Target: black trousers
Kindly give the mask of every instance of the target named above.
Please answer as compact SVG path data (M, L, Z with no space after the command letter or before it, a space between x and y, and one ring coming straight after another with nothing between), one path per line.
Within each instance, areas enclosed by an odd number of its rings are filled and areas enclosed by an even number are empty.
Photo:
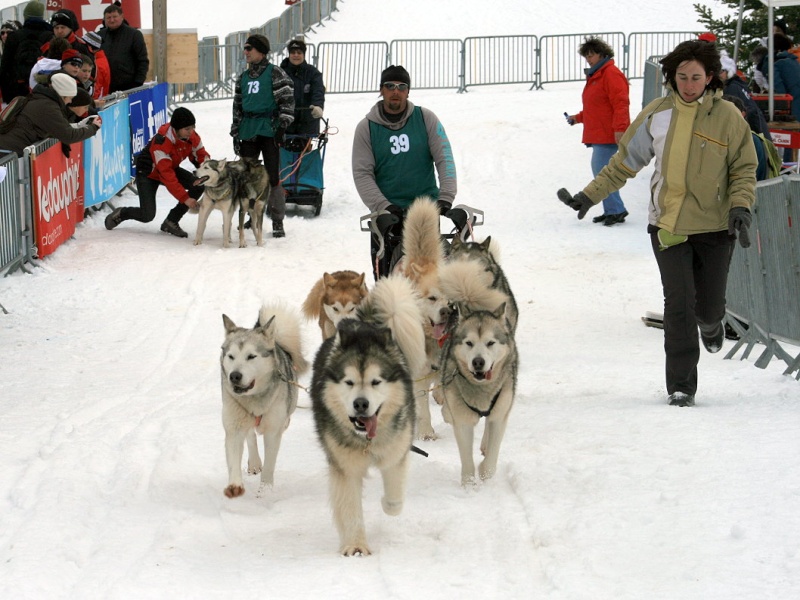
M142 173L137 173L136 182L139 199L139 207L124 207L120 213L123 220L131 219L146 223L151 222L156 216L156 194L161 182L153 179ZM193 186L196 177L192 173L178 166L176 170L176 176L181 184L195 200L199 200L204 191L204 186ZM183 202L178 202L168 215L167 219L177 224L188 211L188 207Z
M666 356L666 384L668 393L680 392L695 395L697 387L697 368L700 352L698 329L708 334L714 333L720 325L725 315L727 278L735 241L726 231L690 235L686 242L659 251L657 231L651 231L651 244L660 271L664 297L664 344Z

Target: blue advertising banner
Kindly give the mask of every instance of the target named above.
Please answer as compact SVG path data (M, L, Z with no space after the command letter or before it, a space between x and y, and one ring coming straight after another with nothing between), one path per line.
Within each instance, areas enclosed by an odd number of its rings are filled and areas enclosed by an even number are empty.
M128 96L129 104L129 115L131 130L131 157L130 172L132 178L136 175L134 161L136 156L157 132L159 127L168 121L167 112L168 101L167 103L168 85L165 81L145 90L138 91Z
M124 99L98 112L103 121L100 131L94 136L83 142L83 165L85 181L85 206L87 207L102 203L110 199L130 182L130 162L131 142L130 125L128 119L128 99Z

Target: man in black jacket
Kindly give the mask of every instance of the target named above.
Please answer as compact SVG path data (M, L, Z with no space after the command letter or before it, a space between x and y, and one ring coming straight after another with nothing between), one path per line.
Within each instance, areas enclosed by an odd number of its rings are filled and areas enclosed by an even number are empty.
M105 26L100 32L102 40L102 49L105 53L109 63L111 74L111 80L109 92L124 91L141 86L145 81L149 67L149 60L143 34L137 29L130 27L124 19L122 8L114 3L104 8L104 22Z
M44 20L44 4L36 1L29 1L23 10L24 23L22 28L8 35L0 64L0 88L4 102L9 103L15 96L26 95L30 92L28 84L30 72L38 57L42 55L41 46L53 37L52 28L50 24Z

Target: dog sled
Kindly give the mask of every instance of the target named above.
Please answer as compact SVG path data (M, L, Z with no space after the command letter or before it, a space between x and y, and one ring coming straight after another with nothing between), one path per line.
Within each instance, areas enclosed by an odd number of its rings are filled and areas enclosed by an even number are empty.
M402 257L402 224L399 217L387 211L378 211L360 217L360 230L371 233L371 252L375 279L387 276ZM464 242L473 232L473 227L484 225L484 214L481 210L462 204L457 204L451 208L445 216L451 220L453 227L448 231L441 234L444 239L451 240L458 235Z
M324 126L323 131L319 134L287 134L284 139L284 143L280 150L280 177L286 196L286 202L297 205L313 207L313 215L318 216L321 212L324 187L323 169L328 136L328 120L322 119Z

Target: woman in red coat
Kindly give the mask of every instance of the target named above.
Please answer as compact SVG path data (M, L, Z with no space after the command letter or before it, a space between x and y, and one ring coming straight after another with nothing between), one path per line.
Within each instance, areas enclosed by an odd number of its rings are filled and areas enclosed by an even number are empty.
M582 142L593 149L591 164L593 175L597 175L617 151L617 144L630 123L629 100L629 83L624 74L614 65L614 50L600 38L590 37L579 47L579 54L585 58L590 67L585 70L587 81L582 96L583 110L575 115L569 115L567 119L569 124L582 123L584 127ZM603 201L604 213L593 219L593 222L611 226L624 221L628 214L618 192L613 192Z

